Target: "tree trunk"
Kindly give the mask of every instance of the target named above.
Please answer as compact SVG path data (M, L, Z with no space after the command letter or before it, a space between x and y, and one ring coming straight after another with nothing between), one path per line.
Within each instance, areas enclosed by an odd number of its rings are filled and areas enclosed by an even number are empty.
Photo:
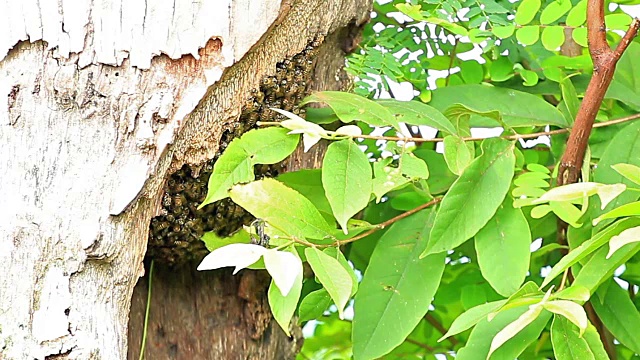
M87 359L124 359L127 354L127 328L132 292L138 278L144 273L142 262L146 247L150 219L159 213L166 177L184 164L199 164L215 156L221 136L238 118L243 104L264 76L274 72L274 64L301 51L316 35L330 33L352 22L361 23L368 13L367 1L333 0L289 1L265 0L261 1L177 2L174 7L160 8L158 3L80 1L71 3L43 0L6 3L0 12L0 216L0 359L39 359L50 358ZM166 286L183 282L198 287L211 275L231 294L241 280L209 273L202 278L166 277ZM288 354L284 342L270 350L245 348L257 354ZM193 312L191 316L207 322L204 332L219 320L218 316ZM197 334L195 326L191 335L206 341L207 334ZM242 305L229 303L229 314ZM210 339L209 344L225 349L223 344ZM192 302L201 305L194 290ZM158 269L159 280L166 271ZM155 285L161 293L162 280Z
M246 270L233 277L230 271L195 272L199 258L186 264L172 266L157 258L167 255L150 250L149 258L156 254L151 284L151 294L144 355L146 359L293 359L302 345L302 335L300 327L293 328L292 338L288 338L271 316L267 298L267 290L270 279L265 272ZM345 61L343 46L357 30L356 25L342 29L327 37L318 52L308 91L344 89L349 82L343 69ZM129 359L139 359L141 341L145 328L149 279L148 274L140 280L133 293L129 331ZM321 142L308 153L303 153L301 146L284 166L288 172L302 168L320 168L326 142ZM191 247L191 255L206 253L192 250L198 245L204 249L203 243L197 238L192 239L198 243ZM178 254L180 249L171 249Z

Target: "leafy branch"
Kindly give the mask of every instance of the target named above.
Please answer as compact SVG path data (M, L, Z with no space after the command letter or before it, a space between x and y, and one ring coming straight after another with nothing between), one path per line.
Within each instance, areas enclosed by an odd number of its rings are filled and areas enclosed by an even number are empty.
M397 141L421 143L432 143L443 142L446 138L425 138L390 136L382 136L361 134L355 135L346 135L342 133L334 131L326 131L327 139L338 140L347 138L392 141ZM573 128L567 128L524 134L517 134L501 136L496 136L499 138L509 140L532 139L538 138L542 136L559 135L557 134L571 133L575 127ZM592 128L601 128L640 119L640 114L635 114L616 119L600 122L593 125ZM463 141L483 141L487 137L459 137ZM264 126L279 126L283 123L277 122L261 122L257 125Z

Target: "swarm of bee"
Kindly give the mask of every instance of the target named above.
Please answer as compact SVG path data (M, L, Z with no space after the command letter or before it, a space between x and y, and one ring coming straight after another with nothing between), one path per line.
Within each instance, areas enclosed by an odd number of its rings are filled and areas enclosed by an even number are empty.
M244 225L249 226L255 218L228 198L208 205L201 209L197 209L206 197L208 181L216 160L232 140L247 131L256 127L256 121L268 122L282 120L283 116L268 108L279 108L304 117L304 110L296 106L307 94L307 88L317 51L322 39L315 39L302 52L277 64L275 76L268 76L263 79L259 88L251 91L251 97L244 106L239 120L223 132L216 157L199 166L193 167L186 165L170 176L166 184L162 204L161 214L151 220L147 256L155 261L171 266L178 266L189 262L201 260L208 252L200 238L205 232L214 231L220 236L229 236ZM277 176L278 165L257 165L255 169L256 178Z

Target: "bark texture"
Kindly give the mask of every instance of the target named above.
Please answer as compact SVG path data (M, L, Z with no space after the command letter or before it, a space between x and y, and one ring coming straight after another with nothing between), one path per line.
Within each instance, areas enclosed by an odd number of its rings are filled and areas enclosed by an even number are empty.
M196 37L201 41L194 45L179 24L193 26L204 3L196 2L189 17L185 9L163 10L174 16L162 30L153 26L151 13L127 8L136 2L109 3L107 7L89 0L75 3L73 7L58 7L58 1L11 2L9 10L0 12L0 27L10 24L11 31L0 31L0 194L0 359L42 359L54 356L67 359L124 359L127 354L127 328L132 289L144 270L142 265L150 219L157 212L162 185L169 171L187 162L197 164L214 155L221 133L237 119L242 104L263 76L274 72L273 63L298 52L318 34L332 32L355 20L360 22L368 13L367 1L332 0L286 1L277 13L265 8L264 15L274 20L260 44L229 68L241 46L229 48L228 44L244 35L234 28L260 28L261 21L228 22L227 38L205 31ZM135 38L136 31L123 31L131 18L146 21L143 33L165 36L159 45L151 38ZM136 44L147 47L148 72L132 66L128 52L137 49ZM253 32L246 39L250 46L261 34ZM249 2L234 0L232 8ZM176 42L189 41L190 46L180 47Z
M156 263L151 283L152 289L144 356L150 359L293 359L302 345L301 329L295 325L292 331L293 338L287 337L271 315L267 298L267 291L270 279L266 273L261 271L243 271L234 277L230 271L197 272L195 263L176 269L169 269ZM339 30L326 37L317 57L309 90L342 90L350 83L344 70L345 54L342 45L349 42L356 24ZM129 330L129 359L138 359L144 324L149 282L145 275L134 289ZM322 141L305 154L300 146L284 166L288 172L303 168L320 168L327 143Z

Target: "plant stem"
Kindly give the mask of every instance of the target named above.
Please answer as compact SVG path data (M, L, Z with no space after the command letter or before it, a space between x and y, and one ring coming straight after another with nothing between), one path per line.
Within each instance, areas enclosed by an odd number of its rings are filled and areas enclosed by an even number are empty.
M431 314L427 313L424 318L428 322L437 330L444 336L447 332L447 329L434 317ZM459 341L453 336L451 336L446 339L454 346L459 345Z
M152 279L154 266L154 262L155 261L151 260L149 272L147 302L146 306L144 324L143 333L141 341L139 360L144 360L144 350L145 350L149 319L151 299L152 285Z
M341 241L337 241L332 244L328 245L318 245L318 247L340 246L349 243L359 240L379 230L381 230L389 226L397 221L407 217L419 211L434 205L440 202L443 198L434 198L434 199L411 210L407 211L388 220L376 225L371 229L352 238L345 240Z
M320 248L335 247L339 247L345 244L357 241L379 230L381 230L400 220L409 216L419 211L434 205L440 202L443 198L434 198L434 199L415 208L398 215L388 220L374 226L370 229L352 238L344 240L337 240L330 244L316 244L297 238L285 238L295 242L310 247Z
M410 343L418 346L432 353L434 352L434 348L430 347L430 346L412 339L408 338L405 340Z
M342 134L337 134L331 131L326 132L333 135L339 135L341 139L346 137L355 138L379 140L412 142L418 143L429 142L443 142L445 138L427 138L382 136L364 135L350 136ZM570 133L573 129L557 129L555 130L525 134L519 134L503 136L499 137L508 140L533 139L543 136L558 135L556 134ZM638 119L640 118L640 114L635 114L624 117L594 124L592 127L597 128L609 126L618 124ZM486 138L481 137L463 137L462 141L481 141ZM281 124L277 122L260 122L258 126L278 126Z

